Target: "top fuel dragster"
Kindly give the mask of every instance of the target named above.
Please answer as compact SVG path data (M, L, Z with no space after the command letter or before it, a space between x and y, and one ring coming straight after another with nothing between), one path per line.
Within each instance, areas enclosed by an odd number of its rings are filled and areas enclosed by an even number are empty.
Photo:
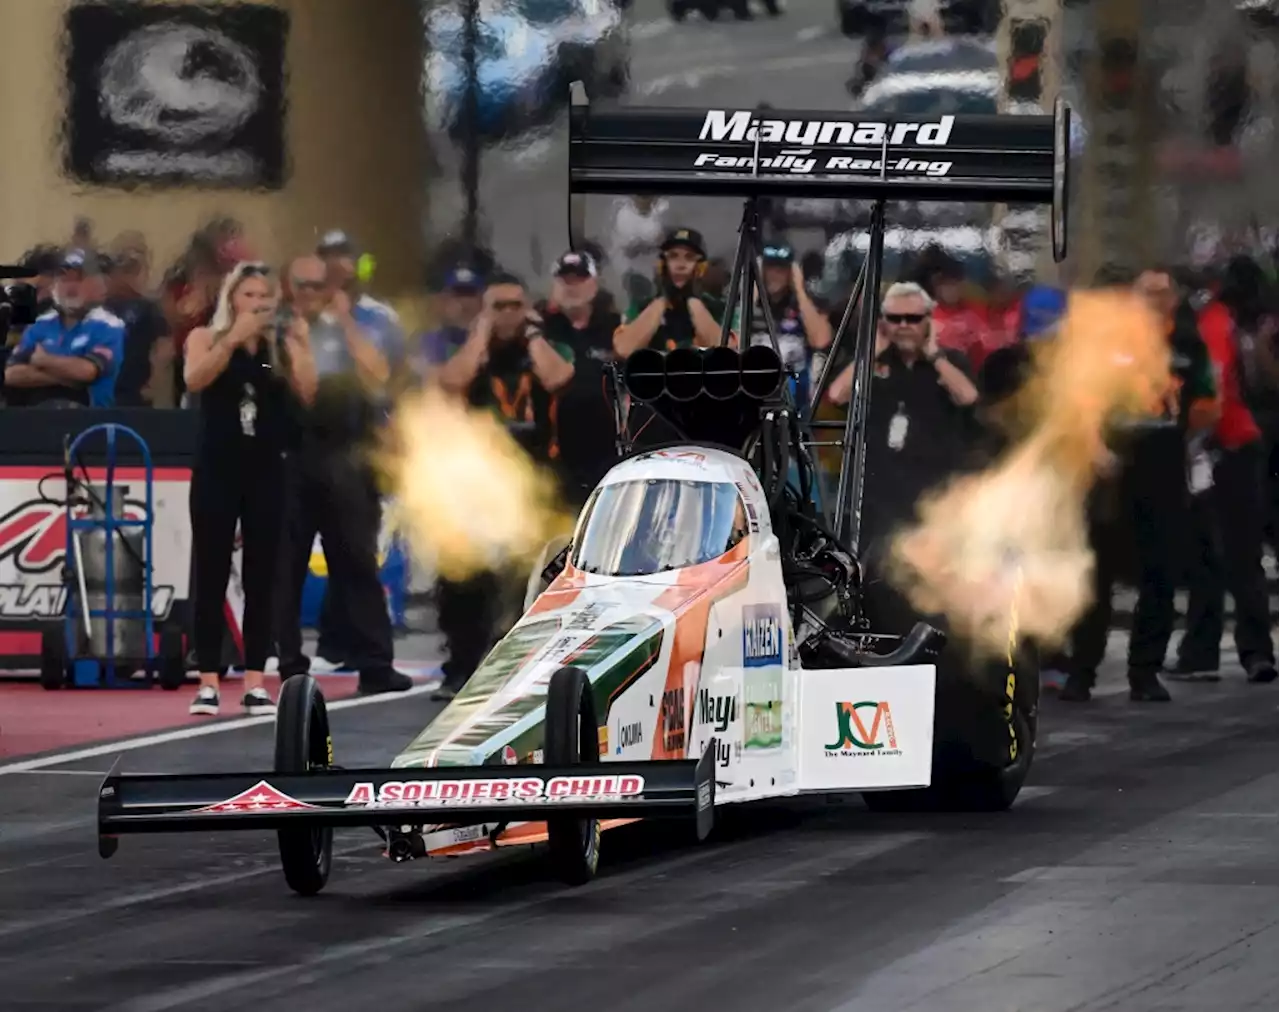
M329 878L334 827L372 826L393 860L545 841L560 878L580 884L596 872L602 829L651 816L686 818L706 837L717 806L783 796L860 790L874 809L924 795L969 808L1007 808L1023 782L1034 748L1038 681L1010 651L1009 664L955 678L960 659L942 631L919 620L909 629L875 629L868 617L869 589L855 554L862 498L863 424L868 403L887 199L985 200L1052 204L1054 256L1064 256L1069 112L1060 102L1052 116L941 117L937 122L872 123L821 112L625 108L596 113L578 93L570 115L570 228L579 242L583 193L654 193L744 197L746 206L727 299L749 333L761 253L755 198L787 195L872 198L871 246L827 360L834 361L858 306L853 405L845 422L816 422L812 413L830 378L824 371L808 404L795 404L778 352L776 323L764 309L773 346L731 347L728 312L719 347L637 352L616 370L619 415L626 396L661 414L684 437L676 444L637 452L620 437L623 458L600 483L581 513L571 542L541 572L541 591L455 699L384 769L338 767L323 696L309 676L286 679L278 703L273 769L258 772L200 775L108 775L98 799L99 852L110 857L121 834L206 829L274 829L287 882L297 893L316 894ZM842 468L833 517L825 519L812 505L814 431L842 429Z

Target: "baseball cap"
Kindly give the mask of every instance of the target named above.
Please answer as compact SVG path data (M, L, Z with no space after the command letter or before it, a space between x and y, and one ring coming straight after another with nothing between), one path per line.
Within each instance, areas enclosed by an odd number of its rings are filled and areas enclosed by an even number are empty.
M1046 332L1051 330L1059 321L1066 310L1067 297L1064 291L1055 287L1046 285L1036 285L1029 289L1023 297L1019 315L1019 331L1023 338L1030 339L1049 336Z
M357 256L357 248L353 239L342 229L331 229L322 235L316 247L316 254L320 256Z
M706 256L705 244L701 233L697 230L684 228L677 228L668 233L661 246L663 252L676 247L686 247L692 249L702 257Z
M86 275L100 274L100 258L98 254L90 253L78 248L68 250L61 256L57 268L59 272L76 271Z
M594 259L588 254L584 252L568 251L556 261L553 272L554 277L574 276L581 278L592 278L598 276L598 270Z
M448 291L460 291L473 292L478 291L484 287L483 281L479 273L465 266L460 266L446 273L443 288Z
M780 264L791 264L794 260L794 251L788 244L769 244L764 246L762 253L762 258L765 263Z

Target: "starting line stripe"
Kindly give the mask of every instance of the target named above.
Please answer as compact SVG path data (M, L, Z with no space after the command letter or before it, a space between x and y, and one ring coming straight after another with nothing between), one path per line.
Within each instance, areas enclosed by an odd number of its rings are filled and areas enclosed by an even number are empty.
M275 715L239 717L201 726L191 726L61 753L0 765L0 776L37 770L98 757L262 725L275 723ZM439 686L425 683L405 691L350 698L330 702L326 700L326 707L331 712L399 700L433 691Z

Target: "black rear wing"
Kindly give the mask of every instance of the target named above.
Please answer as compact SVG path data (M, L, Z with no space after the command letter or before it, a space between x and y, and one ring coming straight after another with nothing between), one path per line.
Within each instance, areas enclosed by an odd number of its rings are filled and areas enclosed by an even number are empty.
M472 767L319 770L302 773L155 774L123 775L114 767L101 785L98 802L99 853L105 858L115 853L118 834L192 831L286 829L314 826L462 825L509 821L539 821L562 814L600 818L693 818L700 840L712 829L715 795L714 740L700 760L612 762L588 766L503 765Z
M1052 115L986 115L901 118L890 122L830 111L656 108L629 107L593 110L581 89L574 87L569 130L569 193L574 194L692 195L734 197L813 197L1032 203L1052 205L1051 232L1055 260L1065 257L1071 115L1068 105L1059 97Z

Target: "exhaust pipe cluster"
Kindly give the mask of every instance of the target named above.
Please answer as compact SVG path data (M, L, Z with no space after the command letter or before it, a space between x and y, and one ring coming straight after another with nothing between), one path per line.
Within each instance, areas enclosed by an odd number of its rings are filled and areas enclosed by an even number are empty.
M753 345L741 352L726 346L707 348L680 348L665 352L649 348L639 349L627 358L624 369L624 381L629 394L638 401L650 403L666 398L677 403L688 403L703 396L716 401L730 401L742 396L754 400L765 400L776 394L783 383L784 370L778 353L770 345Z

